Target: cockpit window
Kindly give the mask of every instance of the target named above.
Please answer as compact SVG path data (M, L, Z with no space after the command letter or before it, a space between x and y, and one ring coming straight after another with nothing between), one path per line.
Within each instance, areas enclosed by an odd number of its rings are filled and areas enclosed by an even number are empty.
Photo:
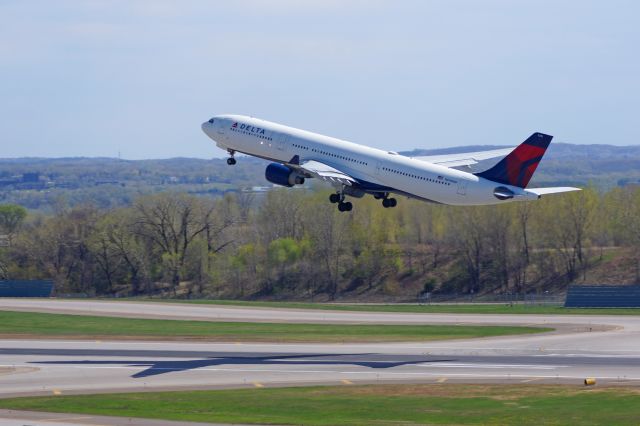
M211 119L207 121L212 124L214 123L214 118L211 118Z

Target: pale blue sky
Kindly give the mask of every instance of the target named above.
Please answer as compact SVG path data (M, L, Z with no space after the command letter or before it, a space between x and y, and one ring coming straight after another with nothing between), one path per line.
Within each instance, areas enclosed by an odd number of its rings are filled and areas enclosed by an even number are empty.
M553 134L558 142L640 145L640 1L493 1L453 0L431 1L168 1L154 0L56 1L0 0L0 157L35 156L118 156L131 159L182 156L207 158L224 156L200 130L200 123L216 113L247 114L385 149L435 148L468 144L517 144L535 130Z

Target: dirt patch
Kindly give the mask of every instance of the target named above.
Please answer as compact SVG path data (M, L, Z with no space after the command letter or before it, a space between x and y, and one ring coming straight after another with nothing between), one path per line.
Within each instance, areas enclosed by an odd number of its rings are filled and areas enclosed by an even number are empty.
M0 376L11 375L16 374L27 373L37 371L39 370L39 368L33 367L0 367Z

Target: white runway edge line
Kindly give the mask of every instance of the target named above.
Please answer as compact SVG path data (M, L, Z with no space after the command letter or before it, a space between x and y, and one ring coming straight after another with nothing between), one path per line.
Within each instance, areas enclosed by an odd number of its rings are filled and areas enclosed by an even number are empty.
M420 363L415 365L422 367L435 368L469 368L492 369L528 369L551 370L562 368L568 368L571 366L561 365L537 365L531 364L527 365L523 364L494 364L472 363L430 363Z

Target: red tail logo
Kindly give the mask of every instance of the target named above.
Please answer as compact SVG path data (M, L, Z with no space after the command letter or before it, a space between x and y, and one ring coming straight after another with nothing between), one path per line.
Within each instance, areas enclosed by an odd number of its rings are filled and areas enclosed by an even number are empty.
M517 147L508 155L492 168L483 172L475 174L478 176L499 183L525 188L528 184L553 137L542 133L534 133L524 142Z

